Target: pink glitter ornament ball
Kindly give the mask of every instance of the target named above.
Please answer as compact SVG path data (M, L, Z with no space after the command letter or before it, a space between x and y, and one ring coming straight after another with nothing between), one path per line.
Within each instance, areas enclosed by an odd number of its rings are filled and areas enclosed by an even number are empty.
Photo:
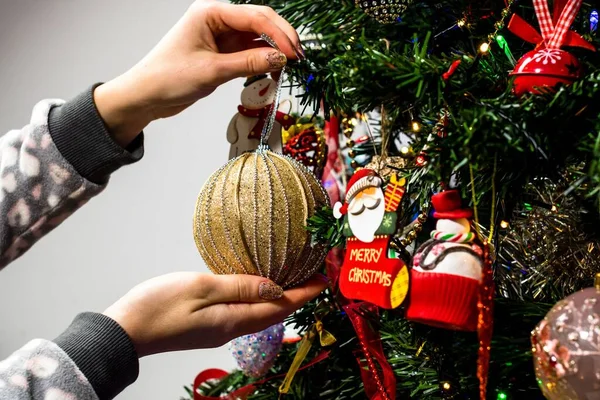
M255 378L263 377L273 365L281 349L283 341L285 327L282 323L272 326L260 332L239 337L230 342L230 350L239 367L246 375Z

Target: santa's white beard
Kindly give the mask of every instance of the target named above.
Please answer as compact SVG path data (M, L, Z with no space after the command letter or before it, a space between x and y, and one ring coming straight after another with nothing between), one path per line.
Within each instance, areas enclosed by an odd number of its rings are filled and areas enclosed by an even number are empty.
M381 189L378 189L374 195L364 195L355 197L350 203L348 209L348 220L350 228L354 236L362 242L369 243L373 241L375 234L382 222L385 212L385 206L384 195ZM376 204L379 199L379 203L375 209L368 209ZM362 208L362 212L356 215L352 213L359 212Z

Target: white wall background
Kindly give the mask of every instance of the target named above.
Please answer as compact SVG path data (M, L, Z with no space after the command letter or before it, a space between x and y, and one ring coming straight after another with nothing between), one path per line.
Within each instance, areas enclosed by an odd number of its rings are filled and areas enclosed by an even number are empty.
M0 360L32 338L55 338L79 311L102 311L134 285L154 276L179 270L206 270L192 239L192 215L197 194L206 178L227 159L228 147L225 138L226 127L238 104L242 81L235 81L226 85L178 117L152 124L146 131L146 157L140 162L116 173L106 191L78 212L21 258L0 273ZM70 98L93 83L108 80L123 72L141 58L182 15L192 0L0 0L0 133L26 125L35 102L45 98ZM182 386L191 382L197 373L207 367L232 368L234 364L227 349L215 349L153 356L142 360L139 380L121 395L118 399L178 399L184 392Z

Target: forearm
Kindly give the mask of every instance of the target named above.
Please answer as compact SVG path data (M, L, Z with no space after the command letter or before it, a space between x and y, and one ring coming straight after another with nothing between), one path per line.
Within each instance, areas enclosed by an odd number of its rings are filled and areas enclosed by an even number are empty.
M138 378L138 361L134 346L125 332L117 323L104 315L92 313L85 313L79 315L67 330L53 342L37 339L32 341L0 363L0 399L20 400L31 399L36 400L63 399L94 400L111 400Z
M143 153L143 136L137 136L125 150L113 140L95 106L91 89L67 103L57 100L42 101L34 109L30 123L22 129L9 132L0 139L0 258L0 269L24 253L38 240L57 226L77 209L103 190L111 173L123 165L138 161Z

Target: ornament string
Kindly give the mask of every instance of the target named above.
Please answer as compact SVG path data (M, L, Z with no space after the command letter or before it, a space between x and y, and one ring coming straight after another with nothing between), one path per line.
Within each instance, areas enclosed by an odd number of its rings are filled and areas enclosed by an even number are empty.
M279 107L281 99L282 86L286 69L285 65L279 77L276 88L276 96L272 104L265 124L261 133L260 142L260 147L266 146L272 130L274 123L276 119L277 111ZM274 40L267 35L263 33L260 38L266 42L276 50L281 51L277 45Z
M558 19L555 24L551 17L548 5L547 0L533 0L534 7L539 24L541 33L548 49L559 49L564 43L566 35L576 16L582 4L582 0L569 0L564 7Z
M315 318L315 322L308 330L302 339L300 343L295 357L282 383L279 388L279 393L284 395L288 393L295 375L308 354L316 337L318 336L321 346L325 347L333 345L336 341L336 339L331 333L324 329L322 320L329 312L329 308L322 306L320 302L317 306L314 314Z

